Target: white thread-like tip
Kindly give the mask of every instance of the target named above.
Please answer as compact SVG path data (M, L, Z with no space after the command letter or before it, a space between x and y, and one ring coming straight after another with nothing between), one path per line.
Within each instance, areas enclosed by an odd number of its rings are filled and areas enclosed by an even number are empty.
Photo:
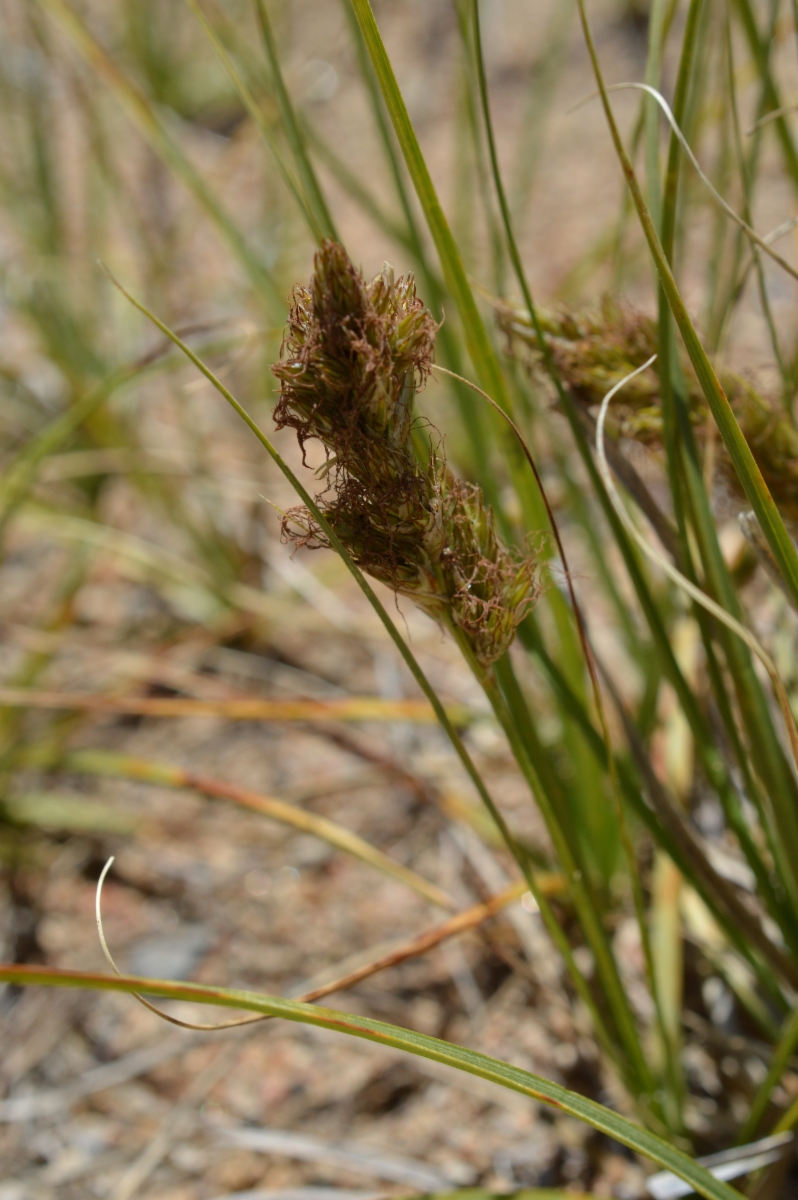
M704 171L676 120L670 107L663 95L652 86L642 82L630 81L607 86L604 91L609 92L628 90L636 90L644 92L658 104L687 157L712 197L725 213L731 219L743 230L752 242L760 248L789 274L794 278L798 278L798 271L772 249L772 243L782 236L782 225L769 234L762 236L737 213L716 188ZM592 93L581 100L568 111L572 113L582 106L601 95L601 91Z
M164 1012L136 992L131 994L147 1009L168 1022L184 1029L206 1032L212 1032L258 1022L269 1019L265 1016L246 1017L216 1025L198 1024L183 1021ZM104 933L101 910L102 888L116 856L110 856L98 878L95 901L95 914L99 939L105 958L114 972L121 977L122 973L117 966L110 952Z
M771 678L783 713L795 759L798 767L798 733L780 677L772 658L751 632L710 597L688 579L665 557L650 544L634 523L616 488L607 460L604 441L604 426L609 404L617 393L630 381L651 365L657 357L656 353L644 364L617 382L602 401L596 426L596 448L599 461L599 471L614 509L630 535L646 556L660 567L675 585L738 636L760 660Z
M122 975L114 961L107 944L103 929L101 909L102 888L108 873L115 860L115 856L111 856L106 863L98 879L95 902L95 912L98 934L102 950L107 961L117 975Z

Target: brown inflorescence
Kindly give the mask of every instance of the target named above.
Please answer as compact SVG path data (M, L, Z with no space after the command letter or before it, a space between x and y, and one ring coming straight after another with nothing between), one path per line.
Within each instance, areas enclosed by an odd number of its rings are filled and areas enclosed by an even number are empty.
M599 305L585 310L552 309L539 312L545 336L560 376L584 407L598 407L608 390L659 351L656 321L607 298ZM798 529L798 432L781 404L762 395L747 380L732 372L720 370L719 379L766 482L786 521ZM628 381L612 406L616 433L654 446L661 445L663 431L658 366L658 360L649 370ZM529 316L522 308L503 303L497 306L499 324L507 335L511 353L522 356L532 371L541 373L541 357ZM686 353L680 353L691 422L700 437L712 419L704 396ZM717 441L717 468L730 495L748 505L724 444Z
M435 430L428 459L421 461L414 451L415 394L430 375L437 325L417 295L412 274L396 279L389 265L368 284L340 244L326 240L317 254L310 287L295 286L280 361L271 367L281 386L274 417L278 428L294 428L304 455L308 440L319 440L327 456L318 473L326 483L315 502L359 567L400 594L411 598L432 617L461 631L481 665L490 665L509 647L517 626L535 602L541 589L536 555L518 555L503 544L496 531L493 515L478 487L456 479L446 466ZM283 537L300 546L318 548L330 543L307 507L289 509L283 520Z

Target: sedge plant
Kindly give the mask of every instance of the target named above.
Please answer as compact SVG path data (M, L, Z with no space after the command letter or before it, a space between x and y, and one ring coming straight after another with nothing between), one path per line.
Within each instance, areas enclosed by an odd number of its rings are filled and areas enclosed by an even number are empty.
M454 1065L578 1116L718 1200L737 1194L691 1160L689 1151L792 1126L798 973L798 794L790 707L798 679L793 653L777 655L757 621L757 604L770 605L794 646L798 580L798 438L794 415L798 354L769 298L774 286L795 287L789 252L754 221L763 144L791 189L798 187L798 153L769 49L782 34L776 2L763 14L747 0L652 3L636 133L626 138L614 110L633 99L606 88L586 0L577 5L592 72L577 100L597 86L624 194L622 219L601 235L594 261L621 250L610 274L649 297L637 303L595 294L584 304L535 302L523 251L524 204L536 184L533 135L518 139L525 155L504 179L478 0L457 3L464 169L477 164L480 206L463 207L454 237L370 0L346 0L344 21L391 192L387 202L319 132L291 88L272 5L256 0L249 39L221 5L190 3L188 15L276 171L275 228L292 230L302 263L279 352L289 267L260 254L185 149L163 109L185 104L145 38L133 38L132 64L119 62L68 0L37 0L30 33L44 45L54 27L67 36L95 87L89 107L103 180L113 179L112 157L102 139L101 98L109 93L233 259L259 322L261 351L279 387L273 423L323 450L313 481L293 471L265 431L265 406L253 416L205 361L210 352L153 319L247 423L302 502L281 515L282 536L301 557L309 549L335 551L368 598L488 812L491 834L533 897L568 974L569 997L587 1013L607 1071L621 1084L633 1119L477 1053L365 1018L245 993L8 965L2 980L169 995L322 1025ZM161 587L189 587L206 622L262 610L269 600L240 579L244 555L161 480L135 475L142 502L156 502L185 533L192 560L109 533L88 489L74 512L46 512L36 487L49 458L67 446L101 451L135 441L134 425L112 406L117 393L171 367L173 358L118 360L73 302L68 322L31 294L25 310L69 384L65 411L18 436L0 482L0 530L42 520L86 546L137 554ZM438 695L369 578L446 629L481 688L547 832L544 849L523 841L483 776L462 726ZM166 764L81 756L54 717L45 746L14 745L21 688L35 687L47 658L33 656L6 703L0 759L7 780L33 760L83 774L106 772L205 791L313 831L445 907L447 895L345 830L296 817L273 797L243 797L223 781L194 778ZM688 970L721 978L745 1027L768 1046L767 1068L730 1127L706 1136L689 1070ZM7 203L33 252L57 256L60 219L39 96L24 97L40 160L41 222L32 223L13 172L5 183ZM758 297L780 383L772 390L722 360L725 339L752 288ZM324 182L329 172L402 269L364 277ZM716 222L705 266L709 301L701 324L687 299L692 219ZM530 124L546 120L570 16L557 14L550 26L552 60L529 94ZM159 247L149 246L145 312L166 312L158 286ZM739 61L753 72L755 130L745 141ZM617 931L630 921L641 952L633 990ZM720 146L717 165L695 174L692 147L711 134ZM666 124L657 101L670 61L677 65ZM610 468L640 526L635 532L619 514ZM590 566L577 574L555 552L573 546ZM641 538L669 562L667 576L639 553ZM468 226L483 221L489 264ZM450 399L441 420L432 398L445 388ZM729 515L743 532L731 555ZM543 886L541 866L557 875L557 889ZM761 671L760 642L774 672Z

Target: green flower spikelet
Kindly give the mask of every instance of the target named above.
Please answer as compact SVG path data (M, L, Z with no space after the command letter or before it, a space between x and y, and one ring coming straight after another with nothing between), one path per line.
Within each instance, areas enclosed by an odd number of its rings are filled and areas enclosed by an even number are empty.
M535 554L518 555L503 544L479 488L455 478L444 462L439 436L426 462L418 460L413 445L415 393L430 376L437 324L416 294L412 274L397 279L389 266L367 284L340 244L326 240L317 254L310 287L295 286L279 362L271 367L281 386L274 417L277 427L293 427L303 452L309 439L322 442L327 459L318 473L326 483L316 502L353 558L364 571L415 602L434 619L461 630L479 663L487 666L503 654L513 640L516 627L540 596L539 566ZM300 546L327 547L328 542L307 508L290 509L283 519L283 537Z

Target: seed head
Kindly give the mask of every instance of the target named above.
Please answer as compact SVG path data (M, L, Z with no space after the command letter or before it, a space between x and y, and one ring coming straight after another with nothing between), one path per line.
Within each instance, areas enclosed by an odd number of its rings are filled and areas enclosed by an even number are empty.
M578 401L587 408L598 406L609 389L632 372L659 349L656 322L606 297L599 307L578 311L561 308L541 312L544 333L559 373ZM762 395L750 382L736 373L720 370L719 379L762 474L786 521L798 529L798 432L779 402ZM662 445L663 427L658 359L649 370L628 381L612 407L618 433L657 448ZM530 370L540 376L541 357L527 312L504 303L497 309L499 322L508 337L510 352L521 356ZM682 376L685 382L690 419L699 437L707 430L712 419L700 385L685 351L681 351ZM724 443L717 443L717 470L726 490L736 500L748 505Z
M389 266L367 284L340 244L326 240L317 254L310 287L295 286L280 361L271 367L281 386L274 417L278 428L293 427L303 451L308 440L320 440L327 458L319 473L326 485L315 501L360 568L414 602L435 619L461 628L479 661L486 666L507 650L517 626L541 591L535 556L519 556L504 545L496 533L493 515L476 486L458 481L446 467L437 431L432 430L432 448L426 462L417 458L413 444L415 392L425 383L431 369L437 324L417 295L412 274L395 279ZM291 508L283 519L283 538L315 549L329 544L322 530L306 507Z

